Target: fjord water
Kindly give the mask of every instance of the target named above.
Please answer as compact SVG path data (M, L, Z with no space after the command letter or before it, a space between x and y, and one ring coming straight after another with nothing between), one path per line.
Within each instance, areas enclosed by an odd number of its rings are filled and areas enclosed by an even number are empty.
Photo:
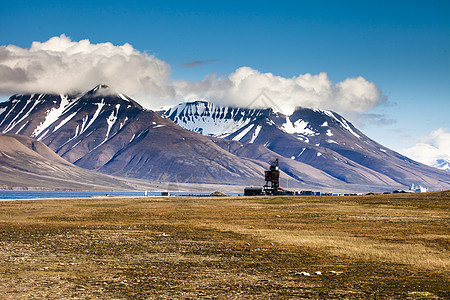
M95 191L11 191L0 191L0 199L34 199L57 198L84 198L106 196L126 196L124 197L133 196L138 197L145 196L145 192L117 192ZM148 195L153 196L161 194L156 192L150 193L149 191Z
M0 190L0 199L8 199L12 200L17 199L33 199L62 198L83 198L112 196L117 197L134 197L157 196L161 196L161 192L130 192L108 191L22 191ZM171 192L170 195L189 196L207 196L211 193L200 193L178 192ZM227 195L232 196L237 196L239 193L227 193Z

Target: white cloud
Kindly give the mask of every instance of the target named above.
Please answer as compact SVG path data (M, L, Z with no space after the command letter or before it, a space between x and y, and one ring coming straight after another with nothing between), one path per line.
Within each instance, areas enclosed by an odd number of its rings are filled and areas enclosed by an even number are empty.
M45 42L33 42L30 48L22 48L12 45L0 46L0 93L36 93L40 92L53 93L68 93L76 91L86 91L100 83L105 83L124 93L133 94L144 94L150 98L159 99L169 97L173 97L175 93L170 82L170 76L171 70L169 65L151 55L137 51L128 43L121 46L116 46L110 43L103 43L93 44L88 40L82 40L76 43L64 34L58 37L53 37Z
M153 56L136 50L129 43L119 46L108 43L93 44L89 40L73 41L63 34L45 42L33 42L30 48L22 48L12 45L0 46L0 94L25 93L68 93L76 91L86 91L100 83L108 84L116 90L133 97L146 107L155 108L165 105L173 105L182 101L203 99L221 104L247 107L272 106L286 113L292 112L296 106L301 106L336 110L341 113L363 113L375 107L382 101L381 93L374 83L368 81L362 77L349 78L334 84L328 77L327 72L314 75L309 73L287 78L268 73L262 73L249 67L242 67L227 76L219 77L213 73L198 81L172 81L171 76L171 68L167 63ZM263 95L263 99L257 97Z
M447 128L440 128L433 131L428 135L424 137L420 138L417 144L409 148L403 149L399 151L401 153L415 160L428 165L432 165L437 162L435 161L443 158L450 159L450 133Z
M348 78L341 82L335 84L328 77L327 72L314 75L308 73L290 78L286 78L269 73L262 73L249 67L242 67L225 77L218 77L214 74L206 76L203 80L195 82L180 81L176 83L178 93L189 100L206 99L218 103L242 106L261 106L265 102L271 102L283 112L290 113L298 106L331 109L341 112L353 112L362 113L374 108L382 99L380 91L374 83L368 81L362 77ZM263 101L258 101L262 93L268 98Z

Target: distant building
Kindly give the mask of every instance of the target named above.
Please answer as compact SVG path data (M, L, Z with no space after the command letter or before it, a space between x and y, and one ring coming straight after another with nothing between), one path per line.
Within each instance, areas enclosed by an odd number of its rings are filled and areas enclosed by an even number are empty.
M427 188L423 187L419 185L420 186L414 186L416 185L412 184L410 190L408 191L418 193L427 192Z
M314 192L312 191L302 191L301 190L300 195L307 196L313 196L314 194Z
M262 187L246 187L244 190L244 196L250 196L263 195L264 193L264 191Z

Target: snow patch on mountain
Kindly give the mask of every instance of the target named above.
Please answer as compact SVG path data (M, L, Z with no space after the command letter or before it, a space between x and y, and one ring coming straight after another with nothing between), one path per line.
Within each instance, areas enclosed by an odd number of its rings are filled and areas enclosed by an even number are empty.
M310 136L316 135L316 132L307 127L309 123L301 119L296 120L293 124L288 116L286 119L286 123L285 123L280 127L286 132L292 134L300 134Z
M126 101L129 102L131 101L124 95L120 93L118 95L121 99Z
M341 127L342 127L358 138L360 138L360 137L350 126L344 118L338 119L331 111L320 109L313 109L314 111L323 113L324 114L332 118L339 123ZM324 126L324 124L321 125ZM327 124L328 126L328 123Z
M83 122L82 126L81 131L80 133L84 133L94 122L96 120L105 104L104 99L101 99L103 100L99 103L95 103L97 106L97 108L94 114L89 122L90 123L87 123L89 117L90 116L86 115L86 121L83 117ZM85 125L86 123L88 124L86 125Z
M16 114L12 121L4 128L3 133L7 133L13 129L17 125L27 118L34 109L41 101L41 99L44 95L45 94L40 94L36 100L33 100L34 96L34 95L29 98L26 102L26 103L22 108L20 112ZM15 107L21 102L16 99L11 102L15 104L14 105L5 117L0 125L2 125L4 121L8 118L9 114L14 111ZM31 103L31 107L27 110L27 109L30 105Z
M232 138L234 139L231 140L240 141L254 126L254 124L252 124L246 128L243 129L239 134Z
M11 122L5 129L3 132L6 133L10 131L18 124L28 117L30 113L39 102L39 100L34 102L30 99L31 100L27 100L27 102L25 106L22 109L15 117ZM29 105L29 104L33 102L32 106L25 114L24 112ZM17 121L15 120L21 116L22 114L22 118L21 118Z
M16 134L19 134L22 129L29 123L29 120L27 120L16 132Z
M61 103L60 101L60 106L57 108L53 108L47 111L47 115L45 117L44 122L43 122L33 131L32 136L33 137L38 137L38 135L40 139L43 139L45 135L39 136L42 132L58 120L68 105L69 103L68 96L64 95L60 95ZM37 100L36 103L37 105Z
M182 103L165 112L165 115L177 124L185 129L206 135L218 137L225 137L239 130L249 124L252 119L248 116L254 116L254 114L257 110L253 109L249 111L240 108L224 107L202 101Z
M444 158L436 160L436 161L432 166L436 168L450 172L450 159L449 159Z
M128 120L128 117L124 117L126 118L122 121L124 122L121 122L119 126L119 130L121 130Z
M14 100L10 102L13 104L14 104L11 109L9 109L8 113L3 118L2 122L0 124L1 127L3 124L7 119L11 113L15 108L18 104L19 103L17 99ZM6 128L1 132L5 133Z
M262 128L262 126L258 125L255 130L249 143L254 143L254 142L258 136Z
M0 108L0 115L1 115L6 111L7 107L3 107L5 108Z
M111 111L111 115L106 119L108 126L106 134L105 141L108 139L111 129L116 122L120 107L120 104L117 104L116 106L116 110Z
M55 127L53 131L54 132L58 130L73 118L78 112L77 110L76 112L74 112L68 116L64 119L56 126Z

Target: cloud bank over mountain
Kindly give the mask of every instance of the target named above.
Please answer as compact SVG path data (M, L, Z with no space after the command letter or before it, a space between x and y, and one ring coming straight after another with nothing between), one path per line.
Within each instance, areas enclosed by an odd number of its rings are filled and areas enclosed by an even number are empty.
M150 55L137 51L128 43L120 46L116 46L110 43L103 43L93 44L88 40L82 40L76 43L64 34L58 37L53 37L45 42L33 42L30 48L25 49L12 45L0 46L0 92L4 94L17 93L68 93L87 90L100 83L106 83L125 93L136 94L145 94L154 99L166 98L175 96L175 92L170 82L171 68L167 63Z
M135 49L129 43L119 46L108 43L92 43L88 40L74 41L64 35L52 37L46 42L33 42L30 48L22 48L12 45L0 46L0 93L6 95L14 93L68 93L90 89L99 83L109 84L117 90L135 97L145 107L154 108L164 105L176 104L181 101L204 99L224 105L253 106L259 107L271 104L287 114L299 106L325 108L345 112L363 113L377 106L383 99L382 94L375 84L362 77L349 78L337 83L332 82L325 72L315 75L309 73L287 78L269 73L262 73L249 67L241 67L227 76L219 77L213 73L198 81L172 80L169 64L153 56ZM259 95L264 95L266 101L259 101Z
M285 113L290 113L298 106L333 109L342 112L353 112L362 113L374 108L382 99L381 92L374 83L368 81L362 77L348 78L338 83L333 83L325 72L315 75L307 73L290 78L286 78L269 73L262 73L249 67L241 67L226 77L218 77L214 74L206 76L203 80L195 82L176 82L177 91L190 100L204 99L221 104L225 103L240 106L262 106L269 104Z
M418 143L412 147L400 150L401 153L409 157L412 157L416 160L422 163L429 165L435 164L438 159L445 159L450 160L450 133L447 128L440 128L433 131L428 135L420 138Z

